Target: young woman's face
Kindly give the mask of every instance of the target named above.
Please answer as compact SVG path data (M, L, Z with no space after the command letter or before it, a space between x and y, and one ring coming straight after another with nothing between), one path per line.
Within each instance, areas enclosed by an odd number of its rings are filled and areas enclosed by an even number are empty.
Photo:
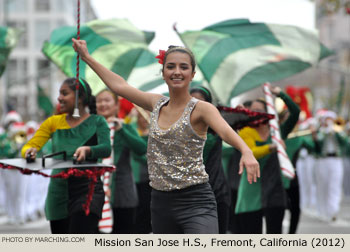
M179 52L172 52L167 56L163 72L163 77L166 82L169 86L169 87L178 88L185 86L188 86L189 84L192 80L196 72L192 72L191 60L189 55L185 53Z
M58 100L60 107L60 113L69 113L73 112L75 105L75 91L74 91L65 83L63 83L60 88L59 93Z
M118 116L117 115L119 111L119 103L116 103L114 96L108 91L103 91L96 96L96 102L97 114L104 116L106 118L114 116Z

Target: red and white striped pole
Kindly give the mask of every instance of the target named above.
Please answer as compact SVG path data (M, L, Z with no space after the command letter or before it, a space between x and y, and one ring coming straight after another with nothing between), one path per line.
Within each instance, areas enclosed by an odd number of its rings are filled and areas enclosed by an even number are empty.
M102 213L102 217L99 221L98 226L100 232L103 233L111 233L113 228L113 215L110 203L110 198L108 197L112 195L107 196L107 192L110 192L110 183L112 174L108 172L106 172L103 176L103 187L105 194L105 200ZM113 123L108 123L110 130L110 140L111 138L112 150L113 148L114 138L115 128L115 124ZM110 157L105 158L102 160L102 164L113 165L113 152Z
M282 144L282 142L279 125L278 122L278 115L275 108L274 103L274 98L269 88L270 84L269 83L265 83L264 82L263 87L265 98L267 105L267 113L275 115L274 119L269 120L269 123L271 136L273 143L275 143L277 147L277 152L281 170L282 170L282 174L286 177L292 180L295 176L294 168Z
M105 201L103 207L102 213L102 217L99 221L98 226L98 228L101 233L111 233L112 231L113 225L112 212L110 204L109 198L106 194L105 196ZM109 190L109 186L110 176L111 176L110 172L106 172L103 176L103 187L105 192L107 192Z

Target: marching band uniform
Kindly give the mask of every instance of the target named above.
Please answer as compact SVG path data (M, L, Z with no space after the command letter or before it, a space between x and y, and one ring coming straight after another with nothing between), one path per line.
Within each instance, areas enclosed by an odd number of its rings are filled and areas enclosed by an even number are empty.
M213 190L216 199L217 205L219 228L219 233L224 234L226 233L228 228L229 214L229 208L231 204L229 186L224 173L222 162L222 142L221 138L217 135L212 134L208 132L206 142L204 147L203 154L203 158L205 169L209 176L209 183Z
M277 153L270 153L269 145L272 141L271 136L265 141L262 140L257 130L251 127L245 127L238 133L252 150L260 165L261 176L256 183L250 184L247 181L247 172L243 171L239 185L237 201L235 210L238 220L240 233L262 233L262 217L265 216L266 220L266 233L282 233L282 223L284 215L284 210L287 206L287 197L286 192L283 186L282 178ZM280 92L280 96L288 108L290 115L286 121L280 126L282 139L286 139L288 135L293 129L299 118L300 109L287 94Z
M149 184L149 178L146 154L142 155L138 155L137 153L133 152L131 154L131 164L136 185L139 200L139 204L137 207L135 225L135 233L140 234L146 234L152 232L150 207L151 201L151 188ZM138 133L145 143L147 145L148 138L148 134L143 136L142 133L139 129Z
M113 209L114 218L113 233L133 233L133 230L136 213L136 208L139 202L135 182L134 180L130 162L131 150L141 156L147 152L147 146L145 142L138 134L136 130L129 124L123 124L122 128L114 133L113 152L114 163L118 169L112 174L111 195L111 205Z
M296 233L300 215L301 208L300 207L300 194L299 185L305 181L300 180L299 174L296 170L295 176L292 180L282 177L283 179L284 186L286 189L288 197L288 209L290 210L291 216L289 225L289 229L288 233L292 234ZM294 167L297 167L297 160L299 159L299 155L303 148L309 150L310 152L315 150L315 144L313 138L309 135L305 136L301 136L290 138L285 140L286 148L286 152L292 163ZM301 170L305 167L300 167Z
M339 211L342 196L343 170L342 149L346 143L346 138L340 133L334 131L333 127L333 123L329 123L335 119L335 112L331 113L327 113L324 117L328 123L325 127L320 128L317 141L320 147L319 150L319 157L317 161L316 177L317 187L318 210L320 217L328 221L336 220L337 215Z
M47 194L45 210L46 218L51 221L51 224L56 223L60 223L54 221L62 221L57 232L84 233L92 233L96 231L98 221L101 217L102 209L104 201L104 194L102 182L99 177L95 187L90 209L90 215L88 216L92 222L96 222L96 227L91 227L87 221L82 221L85 215L82 206L85 202L89 187L89 179L77 177L71 177L67 179L51 178ZM37 131L32 139L28 141L22 149L22 157L24 157L26 150L34 146L39 151L49 139L52 138L52 150L54 153L64 151L66 152L68 160L72 160L74 153L78 147L85 145L91 147L91 160L96 160L104 157L109 156L111 150L110 146L109 129L105 119L101 116L92 114L76 127L71 128L66 119L66 114L61 114L52 116L45 120ZM51 175L56 175L66 169L54 169ZM78 223L72 222L68 219L74 215L74 221L82 220Z

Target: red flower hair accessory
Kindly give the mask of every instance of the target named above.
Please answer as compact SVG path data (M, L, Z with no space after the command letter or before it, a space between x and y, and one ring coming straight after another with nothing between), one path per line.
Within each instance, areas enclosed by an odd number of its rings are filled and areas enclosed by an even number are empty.
M158 54L155 58L159 59L158 63L163 64L164 63L164 59L166 51L164 50L159 50L159 56Z

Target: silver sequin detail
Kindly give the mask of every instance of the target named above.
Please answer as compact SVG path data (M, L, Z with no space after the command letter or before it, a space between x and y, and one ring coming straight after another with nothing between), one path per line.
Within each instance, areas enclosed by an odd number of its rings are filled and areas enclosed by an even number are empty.
M190 124L190 115L198 100L193 97L188 103L181 117L169 129L165 130L160 129L158 123L159 112L161 107L169 101L169 97L162 97L157 103L151 115L150 132L148 142L148 149L147 153L150 184L155 190L168 191L185 188L192 185L204 183L208 181L208 175L203 164L203 150L206 139L197 135Z

